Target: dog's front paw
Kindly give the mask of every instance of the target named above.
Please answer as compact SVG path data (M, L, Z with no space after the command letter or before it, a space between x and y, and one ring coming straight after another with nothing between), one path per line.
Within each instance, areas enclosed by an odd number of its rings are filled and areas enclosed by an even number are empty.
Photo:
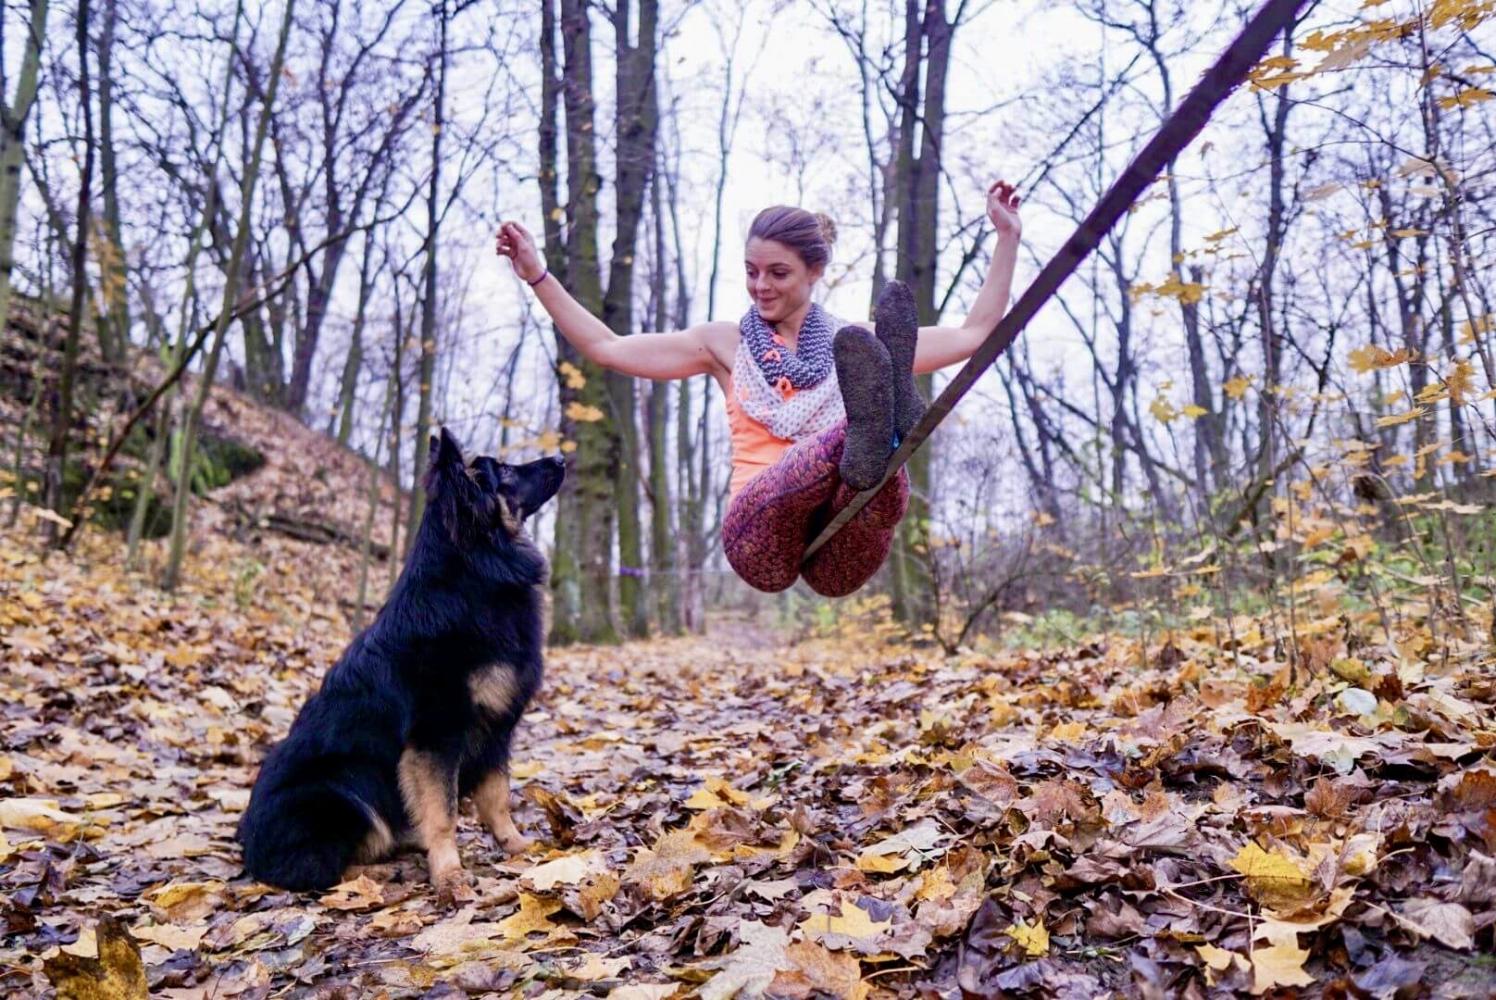
M526 853L535 846L535 841L515 831L511 834L496 837L500 846L507 854L512 856Z
M437 893L438 901L448 905L470 901L475 897L472 885L472 877L463 867L458 866L432 872L432 881Z

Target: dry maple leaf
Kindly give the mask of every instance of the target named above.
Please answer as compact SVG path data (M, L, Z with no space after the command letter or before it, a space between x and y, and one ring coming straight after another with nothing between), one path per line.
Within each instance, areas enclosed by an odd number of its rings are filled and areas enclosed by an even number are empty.
M365 875L361 874L354 879L338 884L319 899L320 904L334 910L357 911L375 908L384 905L383 887Z
M790 940L788 933L779 928L752 921L742 921L737 928L739 946L720 960L720 970L701 987L700 994L702 1000L727 1000L735 996L754 997L762 996L780 971L793 967L785 952Z
M836 1000L864 1000L871 988L862 980L859 960L844 952L833 952L812 941L797 941L785 948L785 958L789 965L774 976L769 989L770 995L788 1000L818 1000L824 996Z
M1269 947L1254 949L1249 956L1253 972L1253 993L1263 993L1280 986L1309 986L1315 983L1314 978L1303 969L1303 963L1309 956L1309 952L1291 943L1278 943Z
M711 853L697 841L695 831L688 829L682 829L663 834L652 849L642 849L624 874L623 882L640 886L651 899L662 901L685 892L691 887L695 865L710 859Z
M1393 913L1400 925L1422 938L1433 938L1451 949L1468 950L1474 946L1475 920L1470 911L1459 903L1448 902L1428 897L1421 897L1409 901L1402 906L1401 913Z

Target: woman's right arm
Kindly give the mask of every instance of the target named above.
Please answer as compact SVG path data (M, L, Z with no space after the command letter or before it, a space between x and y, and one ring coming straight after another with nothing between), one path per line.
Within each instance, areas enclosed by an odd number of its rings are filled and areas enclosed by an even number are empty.
M509 258L516 274L532 286L540 302L550 316L557 330L583 357L606 368L632 376L659 380L683 378L699 374L711 374L720 378L726 368L721 356L725 329L732 324L706 323L675 332L620 337L577 301L547 269L529 233L516 222L504 222L497 233L496 253Z

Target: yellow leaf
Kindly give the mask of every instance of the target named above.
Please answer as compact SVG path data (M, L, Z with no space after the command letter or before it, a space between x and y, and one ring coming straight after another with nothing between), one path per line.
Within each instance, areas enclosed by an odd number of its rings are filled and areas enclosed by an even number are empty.
M1162 397L1158 397L1149 405L1149 412L1162 423L1167 424L1179 415L1167 400Z
M1412 353L1404 349L1393 352L1374 345L1367 345L1350 352L1348 359L1351 368L1358 373L1364 374L1373 370L1395 367L1412 360Z
M662 901L685 891L691 887L694 865L710 859L711 853L697 839L695 831L688 829L680 829L662 835L653 848L641 850L623 876L625 882L640 885L653 900Z
M1075 742L1081 739L1087 732L1087 728L1083 723L1072 721L1055 725L1048 733L1045 738L1065 742Z
M13 798L0 800L0 828L16 829L64 840L70 840L78 833L82 822L81 818L61 810L56 799Z
M1420 406L1408 411L1376 419L1376 426L1382 428L1399 425L1413 421L1427 412L1425 407Z
M1277 943L1270 947L1255 949L1250 956L1253 969L1253 993L1262 993L1280 986L1302 986L1313 985L1315 979L1302 969L1303 963L1309 956L1309 952L1288 943Z
M1258 902L1277 903L1285 900L1301 898L1312 891L1310 880L1297 863L1282 853L1265 851L1255 843L1249 841L1231 862L1231 867L1246 876L1248 891Z
M1209 412L1206 408L1193 403L1185 406L1180 410L1181 414L1190 419L1197 419L1205 415Z
M1438 103L1441 108L1447 110L1469 107L1492 99L1496 94L1484 87L1469 87L1454 94L1439 98Z
M574 390L583 388L587 381L585 375L574 365L567 361L562 361L557 368L567 387Z
M1457 405L1462 405L1469 401L1476 389L1474 368L1471 362L1467 360L1459 360L1453 370L1446 375L1445 380L1451 400Z
M1491 314L1486 314L1474 320L1468 320L1461 325L1458 339L1460 344L1467 344L1475 342L1478 334L1490 333L1496 326L1496 317Z
M899 871L908 866L909 862L906 858L896 855L875 854L865 851L856 859L856 866L860 871L879 874L887 874Z
M1227 381L1223 387L1228 397L1238 400L1244 398L1253 381L1250 377L1238 376Z
M545 933L547 941L558 933L569 934L564 929L549 921L548 917L561 909L561 902L539 897L522 891L519 896L519 910L497 923L497 930L499 934L522 947L530 943L530 934Z
M1426 386L1415 395L1414 402L1421 404L1431 404L1442 400L1448 396L1448 390L1444 384L1436 382Z
M1210 944L1196 945L1196 951L1209 968L1218 972L1224 971L1234 963L1240 961L1245 961L1239 953L1219 948Z
M573 401L565 409L565 416L576 422L596 422L604 419L604 412L597 407Z
M892 927L891 918L879 921L873 920L868 912L851 901L843 899L839 904L839 909L837 913L812 912L799 924L799 928L808 939L819 941L829 936L837 936L863 940L877 937Z
M1021 921L1007 929L1006 934L1020 945L1027 957L1038 958L1047 955L1050 947L1050 935L1040 918L1031 926L1025 921Z

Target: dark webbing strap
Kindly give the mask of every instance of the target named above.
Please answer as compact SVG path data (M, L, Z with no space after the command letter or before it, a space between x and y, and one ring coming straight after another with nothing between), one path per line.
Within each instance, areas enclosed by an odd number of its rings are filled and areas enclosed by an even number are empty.
M1269 0L1254 16L1121 175L962 368L945 387L891 457L889 467L878 487L859 493L850 504L834 517L806 549L807 558L833 537L893 477L995 360L1007 349L1030 320L1171 161L1197 136L1216 108L1262 58L1272 41L1310 0Z

